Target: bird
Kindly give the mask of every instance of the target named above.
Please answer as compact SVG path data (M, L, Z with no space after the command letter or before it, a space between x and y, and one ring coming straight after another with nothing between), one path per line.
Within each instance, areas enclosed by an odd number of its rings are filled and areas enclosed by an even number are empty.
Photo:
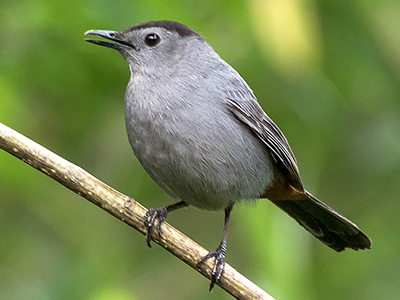
M224 271L228 225L231 211L236 203L266 198L285 212L316 238L339 253L347 248L356 250L371 249L371 239L354 224L306 190L300 177L297 161L283 133L261 107L254 93L239 73L223 60L200 34L187 26L175 21L160 20L141 23L121 31L99 30L88 30L84 35L99 36L106 40L86 39L88 42L116 50L125 58L130 70L130 78L125 95L125 122L129 140L134 153L145 170L161 188L179 202L155 209L149 209L143 221L146 227L146 243L151 248L151 237L154 230L161 236L161 226L169 212L188 206L214 211L224 210L225 216L221 242L216 249L198 260L198 264L213 258L214 262L211 273L210 292L219 281Z

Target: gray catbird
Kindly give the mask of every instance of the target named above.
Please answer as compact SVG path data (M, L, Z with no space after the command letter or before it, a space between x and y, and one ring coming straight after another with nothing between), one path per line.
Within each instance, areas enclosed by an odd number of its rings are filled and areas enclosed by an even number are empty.
M92 43L115 49L127 60L131 74L125 95L126 115L126 127L130 143L137 158L154 181L170 195L181 202L148 211L145 222L147 229L146 242L150 246L151 232L158 219L156 229L161 236L161 225L170 211L189 205L208 210L225 210L225 220L222 240L217 249L200 259L199 263L213 257L215 261L211 277L210 290L220 278L224 269L228 220L233 206L237 201L261 198L267 198L287 213L315 237L338 252L342 251L347 247L355 250L371 248L371 241L356 225L339 214L305 190L301 181L295 157L283 133L261 108L251 89L236 71L218 56L202 36L183 24L172 21L154 21L137 25L122 31L90 30L85 35L96 35L114 41L86 40Z

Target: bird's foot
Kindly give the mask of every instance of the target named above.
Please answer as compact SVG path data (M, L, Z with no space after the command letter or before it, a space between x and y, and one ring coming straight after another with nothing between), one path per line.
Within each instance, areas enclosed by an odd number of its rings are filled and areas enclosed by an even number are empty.
M226 243L223 241L218 247L215 251L211 251L205 256L199 259L198 264L199 264L207 260L212 257L215 257L214 266L211 273L211 278L210 287L209 291L211 291L214 286L220 279L224 270L225 266Z
M147 230L146 235L146 242L149 247L151 247L151 234L153 230L154 226L160 238L162 236L161 227L162 224L166 218L168 213L168 210L166 206L155 209L151 209L153 208L148 209L147 214L146 212L144 224L145 224ZM155 225L156 219L158 222L156 228Z

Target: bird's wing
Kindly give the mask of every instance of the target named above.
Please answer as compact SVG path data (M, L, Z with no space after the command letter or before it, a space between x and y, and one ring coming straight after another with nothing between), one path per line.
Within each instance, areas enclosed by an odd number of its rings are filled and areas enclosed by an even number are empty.
M239 94L236 100L235 97L228 98L228 106L230 111L241 121L249 126L253 131L265 144L271 150L271 155L275 161L276 165L291 185L300 192L304 190L300 177L296 159L284 135L275 123L267 115L255 99L242 99Z

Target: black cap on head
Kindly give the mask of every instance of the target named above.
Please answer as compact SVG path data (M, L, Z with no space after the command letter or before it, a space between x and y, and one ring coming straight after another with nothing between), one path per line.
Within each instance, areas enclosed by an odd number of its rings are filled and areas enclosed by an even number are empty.
M164 28L169 31L174 31L178 33L179 35L183 37L188 36L196 36L200 37L202 36L187 26L180 23L179 22L162 20L163 21L153 21L139 24L129 28L128 28L123 31L143 29L154 27Z

